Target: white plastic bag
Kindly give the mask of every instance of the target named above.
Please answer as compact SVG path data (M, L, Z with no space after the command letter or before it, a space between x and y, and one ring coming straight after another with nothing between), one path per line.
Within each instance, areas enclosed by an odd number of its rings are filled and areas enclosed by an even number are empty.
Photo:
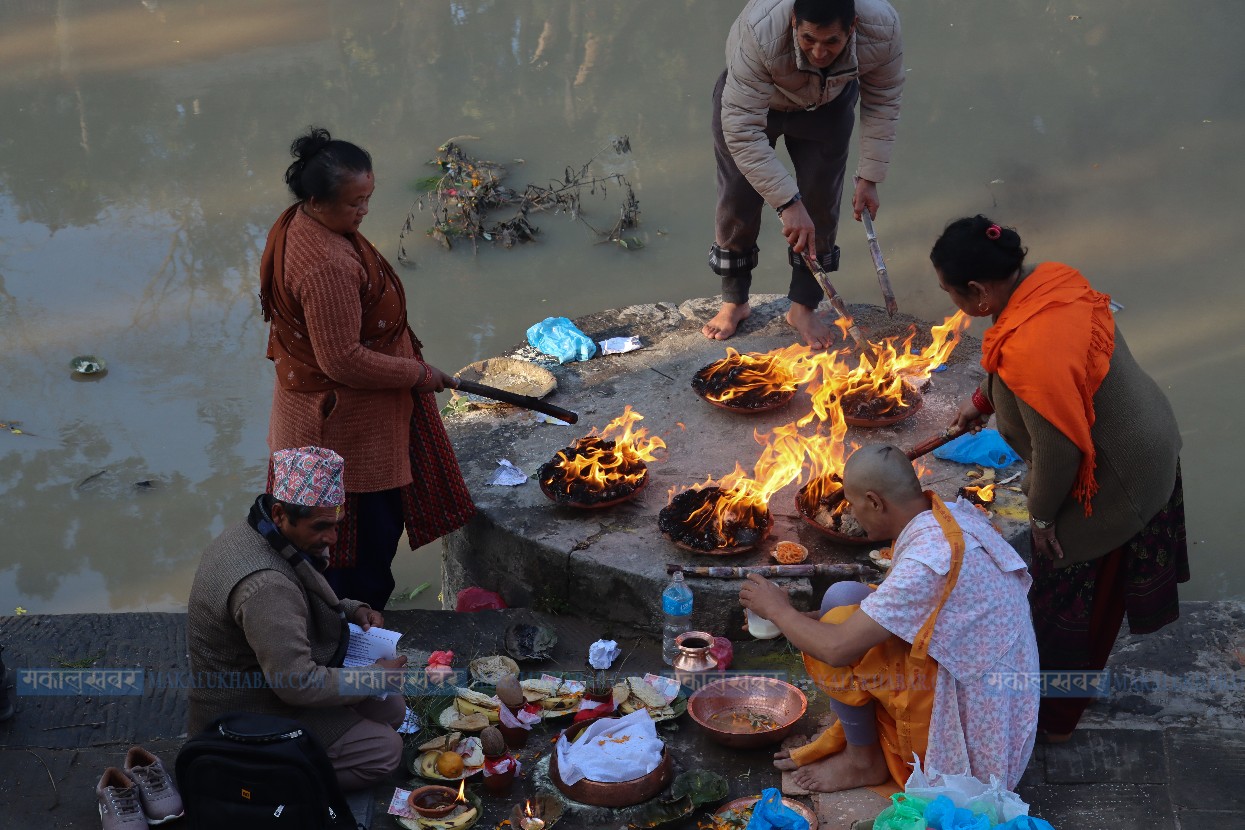
M970 775L953 775L943 774L931 768L927 771L922 770L919 757L914 754L913 771L905 785L905 794L931 802L940 795L946 795L955 806L968 809L974 813L987 815L993 824L1001 824L1021 815L1028 815L1029 807L1017 794L1008 790L996 776L992 776L988 785Z

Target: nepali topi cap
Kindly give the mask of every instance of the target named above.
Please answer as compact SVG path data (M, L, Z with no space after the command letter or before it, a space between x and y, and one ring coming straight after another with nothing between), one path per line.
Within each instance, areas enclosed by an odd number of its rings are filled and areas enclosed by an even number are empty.
M321 506L341 506L345 500L343 482L344 460L335 451L319 447L309 446L296 449L284 449L272 453L273 475L272 497L282 502L310 507Z

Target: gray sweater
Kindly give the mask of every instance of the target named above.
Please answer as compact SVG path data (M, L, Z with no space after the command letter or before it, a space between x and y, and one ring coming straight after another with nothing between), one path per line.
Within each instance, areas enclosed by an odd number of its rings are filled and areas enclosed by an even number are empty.
M981 387L995 408L998 431L1031 468L1026 484L1029 512L1035 518L1056 522L1056 534L1066 557L1055 564L1058 568L1089 561L1109 553L1138 533L1168 501L1174 488L1181 438L1171 406L1156 382L1138 366L1117 326L1110 367L1094 398L1096 419L1090 433L1096 452L1095 476L1099 489L1091 502L1092 516L1088 517L1072 493L1082 453L1064 434L1011 391L998 375L989 375Z

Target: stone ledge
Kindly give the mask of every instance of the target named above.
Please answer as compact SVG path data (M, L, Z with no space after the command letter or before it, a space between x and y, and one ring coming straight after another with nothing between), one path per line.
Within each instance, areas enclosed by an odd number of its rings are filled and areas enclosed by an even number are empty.
M781 490L770 503L775 525L769 541L752 552L724 558L680 551L657 532L656 517L671 490L728 474L738 462L748 471L761 451L753 436L798 419L811 409L807 395L798 394L787 408L757 415L732 414L706 404L691 391L690 381L697 369L723 356L725 347L761 352L791 344L793 332L783 319L788 301L769 295L754 298L753 312L737 337L725 342L708 341L699 332L699 322L718 305L716 297L688 300L676 307L663 303L600 312L575 321L594 340L625 334L640 335L646 347L640 351L551 367L560 385L551 400L582 415L575 427L542 424L528 413L505 407L489 407L446 418L465 477L480 509L476 519L444 542L443 590L447 607L460 589L473 584L500 592L511 606L536 605L660 633L659 595L668 581L665 564L700 565L773 564L767 553L778 539L797 539L811 549L810 563L862 562L869 547L843 546L811 528L799 517L793 502L798 483ZM606 510L578 510L556 507L541 494L535 480L515 488L485 485L500 458L509 460L531 476L560 448L621 414L628 404L645 417L642 426L664 437L669 448L664 460L650 465L650 484L635 500ZM888 442L908 447L942 431L981 377L978 340L966 337L927 388L924 406L913 417L890 428L849 430L848 442ZM697 597L693 627L736 637L742 625L735 580L696 579L692 587ZM915 326L917 346L929 341L929 324L902 313L891 320L880 307L852 306L853 315L877 337L905 335ZM927 482L945 498L954 498L966 467L926 456ZM798 605L809 609L828 581L790 580L789 586ZM1000 519L1004 534L1023 552L1027 547L1027 523ZM531 347L519 346L510 354L533 359Z

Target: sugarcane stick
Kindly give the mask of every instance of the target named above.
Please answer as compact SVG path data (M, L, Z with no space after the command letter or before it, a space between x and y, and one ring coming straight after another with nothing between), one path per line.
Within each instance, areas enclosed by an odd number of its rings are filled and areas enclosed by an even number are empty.
M686 576L712 578L732 578L741 579L753 574L769 577L794 577L828 576L846 579L873 575L877 569L858 563L838 564L809 564L746 566L687 566L671 563L667 563L667 574L681 572Z
M864 208L861 214L866 233L869 249L874 262L879 284L884 300L888 315L892 317L899 310L890 281L888 273L873 224L871 214L868 208Z
M860 354L869 359L870 363L876 365L876 357L869 343L865 334L855 322L848 310L843 300L831 282L825 271L811 256L806 249L802 254L803 260L812 273L824 292L831 305L839 316L846 321L849 335L855 343Z

